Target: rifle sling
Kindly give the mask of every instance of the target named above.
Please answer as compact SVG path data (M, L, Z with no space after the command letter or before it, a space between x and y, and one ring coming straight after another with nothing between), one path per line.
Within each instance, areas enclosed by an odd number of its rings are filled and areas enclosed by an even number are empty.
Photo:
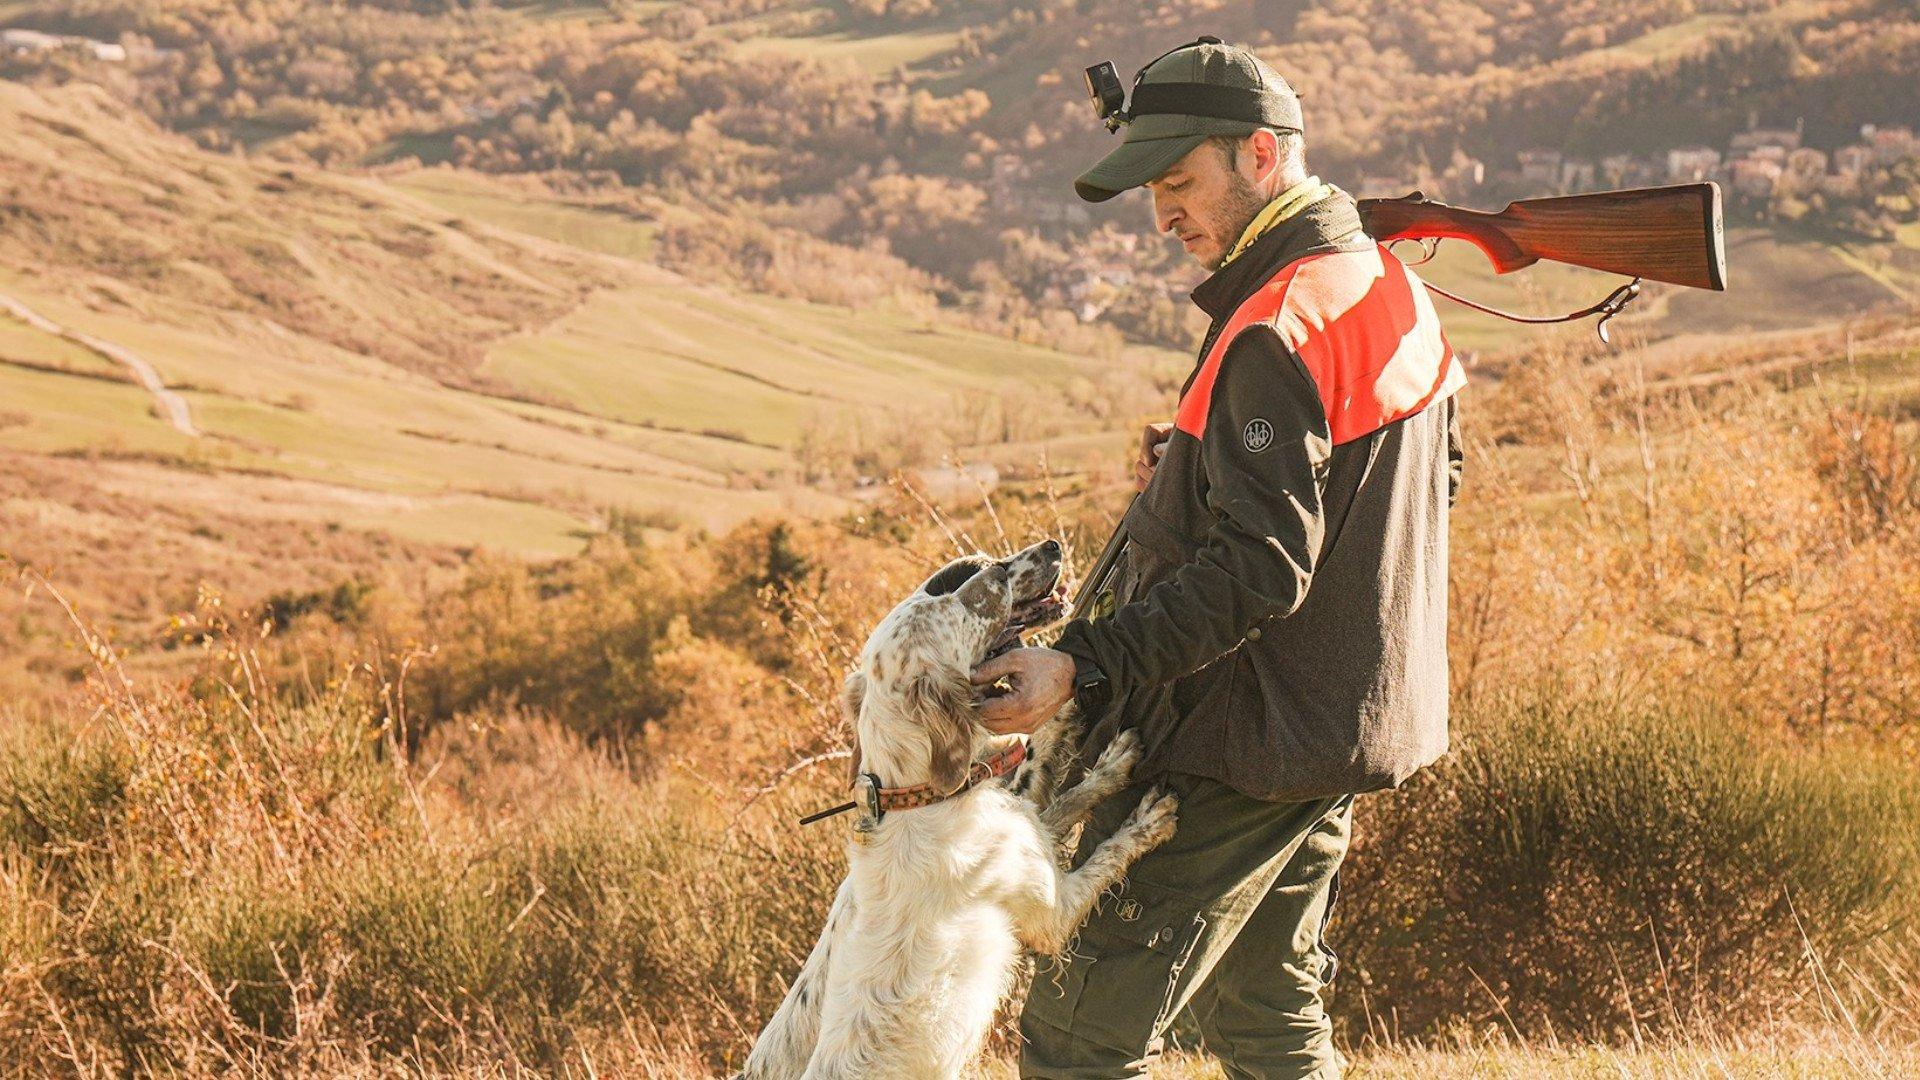
M1422 283L1432 292L1464 306L1496 317L1521 324L1538 325L1565 323L1596 315L1600 316L1596 329L1602 342L1610 342L1608 322L1641 294L1642 278L1635 277L1632 281L1617 288L1601 301L1579 310L1556 316L1532 316L1513 313L1471 300L1423 279Z

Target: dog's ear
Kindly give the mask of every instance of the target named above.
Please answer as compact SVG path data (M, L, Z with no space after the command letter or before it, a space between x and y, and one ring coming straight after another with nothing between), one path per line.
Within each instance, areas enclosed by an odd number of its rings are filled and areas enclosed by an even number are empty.
M919 590L930 596L943 596L955 591L974 576L979 570L994 561L983 555L973 555L957 558L929 577Z
M858 779L860 774L861 754L858 725L859 716L867 688L866 677L857 669L848 674L841 689L840 702L843 716L848 729L851 754L848 767L847 786L851 787Z
M973 687L962 671L924 673L907 684L905 698L909 713L926 732L930 743L930 782L942 793L951 794L964 783L970 766L973 720Z
M992 613L1005 614L1010 597L1008 588L1009 572L1005 564L993 563L983 568L956 591L956 596L967 609L979 615L988 615Z

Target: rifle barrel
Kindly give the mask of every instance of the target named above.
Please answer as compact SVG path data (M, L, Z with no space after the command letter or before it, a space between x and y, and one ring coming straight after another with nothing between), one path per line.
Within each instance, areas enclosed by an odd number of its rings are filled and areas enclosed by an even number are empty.
M1085 617L1089 603L1105 589L1121 554L1127 545L1128 539L1124 512L1096 562L1087 574L1073 600L1072 613L1073 617ZM1132 504L1131 499L1127 507L1130 512Z

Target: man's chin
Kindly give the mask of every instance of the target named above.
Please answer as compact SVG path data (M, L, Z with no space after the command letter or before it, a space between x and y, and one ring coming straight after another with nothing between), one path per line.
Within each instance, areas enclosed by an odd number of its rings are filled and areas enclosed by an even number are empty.
M1209 245L1195 248L1191 247L1186 249L1186 254L1196 263L1204 269L1210 272L1218 270L1224 261L1225 251Z

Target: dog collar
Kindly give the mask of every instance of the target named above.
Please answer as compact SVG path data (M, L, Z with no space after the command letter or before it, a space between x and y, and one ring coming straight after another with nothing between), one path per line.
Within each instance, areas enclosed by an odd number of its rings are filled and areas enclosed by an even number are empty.
M952 792L943 792L930 783L898 788L884 788L875 774L863 773L856 782L861 791L855 800L800 818L800 824L805 825L858 808L865 809L862 826L871 829L888 811L918 808L935 804L963 793L982 782L1008 774L1025 761L1028 751L1027 741L1019 740L989 758L973 762L963 783Z

